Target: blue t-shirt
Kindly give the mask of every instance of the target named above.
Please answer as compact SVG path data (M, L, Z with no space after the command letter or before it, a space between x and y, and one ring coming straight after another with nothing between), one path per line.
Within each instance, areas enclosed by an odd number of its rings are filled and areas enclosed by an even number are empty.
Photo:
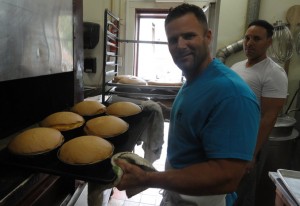
M203 72L194 80L188 84L184 84L177 95L173 104L171 113L169 133L167 155L168 160L173 168L181 168L210 159L221 158L233 158L251 161L255 147L260 118L260 110L255 95L246 83L233 71L218 60L214 59Z

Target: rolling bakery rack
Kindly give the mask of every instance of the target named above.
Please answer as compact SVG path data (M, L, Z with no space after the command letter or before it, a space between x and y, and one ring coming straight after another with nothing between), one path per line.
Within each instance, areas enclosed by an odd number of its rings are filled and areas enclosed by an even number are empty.
M126 40L119 39L120 25L120 19L107 9L106 8L104 15L104 36L103 57L102 90L102 102L104 103L114 95L125 97L141 99L162 100L169 100L173 101L177 93L181 86L148 85L136 85L113 83L113 78L118 75L119 66L118 59L120 57L119 50L119 43L140 43L163 44L167 44L166 42L152 41Z

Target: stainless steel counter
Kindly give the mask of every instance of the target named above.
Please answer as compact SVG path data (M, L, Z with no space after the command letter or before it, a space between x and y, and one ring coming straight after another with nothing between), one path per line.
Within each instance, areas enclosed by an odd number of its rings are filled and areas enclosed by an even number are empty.
M269 172L269 176L274 183L276 187L277 191L276 190L277 196L277 202L279 202L279 200L291 206L299 206L300 204L300 197L299 193L300 189L300 172L298 171L294 171L299 175L292 178L289 180L294 182L293 184L289 183L291 184L286 183L284 179L282 179L282 176L277 172ZM285 171L289 171L291 170L287 170ZM294 180L294 181L292 180L293 178Z

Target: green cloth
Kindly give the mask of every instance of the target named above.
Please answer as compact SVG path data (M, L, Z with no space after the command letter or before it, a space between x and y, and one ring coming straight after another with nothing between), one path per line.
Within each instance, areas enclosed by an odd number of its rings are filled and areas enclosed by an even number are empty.
M136 154L129 152L122 152L115 154L111 159L111 163L113 167L113 170L117 177L115 181L114 182L114 186L118 185L122 177L123 173L122 169L118 166L116 165L114 161L117 159L121 159L127 161L127 162L135 165L146 171L153 171L151 172L157 171L149 161L143 158ZM126 194L128 198L129 198L147 189L148 188L142 187L134 189L126 190Z

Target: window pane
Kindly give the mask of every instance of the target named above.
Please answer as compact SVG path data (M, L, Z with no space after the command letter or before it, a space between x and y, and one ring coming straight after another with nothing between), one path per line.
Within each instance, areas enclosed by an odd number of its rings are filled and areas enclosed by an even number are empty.
M167 82L177 82L181 81L182 72L174 63L170 54L168 48L167 44L157 44L139 43L138 58L138 76L143 78L147 80L155 80ZM154 18L140 18L139 41L158 41L167 42L164 26L164 19Z

